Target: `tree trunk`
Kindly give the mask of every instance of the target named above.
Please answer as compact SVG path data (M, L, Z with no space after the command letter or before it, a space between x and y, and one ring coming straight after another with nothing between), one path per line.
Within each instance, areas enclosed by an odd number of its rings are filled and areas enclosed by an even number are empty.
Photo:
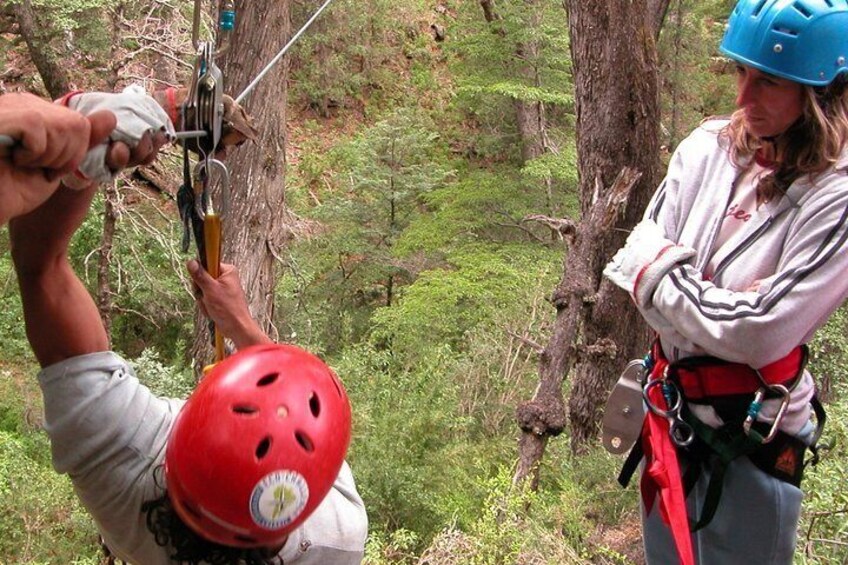
M614 230L600 237L593 247L590 262L594 273L598 275L607 261L623 243L628 229L638 221L660 177L659 148L660 112L658 90L655 17L651 18L644 2L631 2L629 11L614 10L610 1L589 3L567 0L577 104L578 160L582 206L586 210L598 186L607 186L623 167L629 166L643 174ZM597 303L583 317L583 338L588 345L602 339L612 339L616 346L615 355L590 358L578 365L569 403L572 449L577 452L596 438L604 400L612 383L629 358L643 352L648 344L647 328L628 296L610 284L599 285ZM608 29L606 36L590 33L593 29ZM616 72L600 72L596 69L616 69Z
M288 66L285 58L269 72L242 103L259 128L259 141L254 144L247 144L234 151L227 161L230 177L230 211L223 221L223 260L236 265L239 269L250 309L260 326L276 340L277 334L272 322L274 310L275 267L277 252L289 236L284 188L285 154L285 119ZM290 34L289 1L258 1L236 0L237 19L230 48L218 62L225 80L224 91L236 97L281 49ZM198 314L193 352L197 366L202 367L213 358L205 322Z
M557 311L552 337L540 359L540 383L533 400L518 407L518 421L522 431L515 482L531 479L531 486L538 482L538 467L548 438L562 431L565 421L561 385L573 366L577 369L569 404L569 418L572 434L572 449L577 451L596 438L600 411L610 384L628 357L644 349L648 342L645 326L626 294L600 281L603 266L624 241L627 229L638 220L659 178L659 109L655 37L657 17L649 11L648 0L633 0L624 8L611 0L596 1L564 0L569 22L577 120L578 163L582 219L565 261L563 276L552 298Z
M22 0L18 3L12 5L21 35L27 45L30 56L37 69L47 91L54 100L71 90L70 81L65 69L59 63L44 37L44 32L39 26L30 0Z
M515 112L516 124L521 142L522 162L527 162L544 154L549 149L545 118L544 102L529 102L516 98L513 102ZM532 42L516 44L516 59L526 62L519 70L518 74L527 85L541 86L538 71L534 64L538 57L538 45ZM500 21L501 19L492 0L480 0L485 20L490 24ZM533 10L537 0L524 0L525 4ZM499 27L494 29L494 33L503 35L503 30ZM538 14L534 13L534 24L541 25L538 19Z

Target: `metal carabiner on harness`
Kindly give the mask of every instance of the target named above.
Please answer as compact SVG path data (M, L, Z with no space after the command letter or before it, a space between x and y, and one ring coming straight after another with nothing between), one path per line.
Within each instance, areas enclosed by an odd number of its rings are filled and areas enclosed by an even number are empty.
M746 418L743 424L743 429L745 434L762 444L770 443L776 436L780 425L788 409L791 398L790 392L785 386L778 384L764 384L764 386L758 389L748 409ZM762 407L767 391L772 393L772 396L781 398L781 402L771 427L768 433L765 437L761 436L757 431L753 429L753 425ZM758 370L757 375L763 380Z
M230 178L228 169L222 161L212 158L208 158L198 162L194 170L194 180L195 210L202 221L206 219L212 214L222 218L228 214L230 206ZM216 212L208 187L210 183L210 172L214 167L220 175L221 199L219 208Z
M668 367L665 367L662 378L649 381L644 387L642 392L644 401L652 413L667 420L669 424L669 434L673 443L679 447L686 447L692 444L695 438L694 430L680 415L684 400L677 385L672 381L668 379ZM664 410L652 402L649 395L651 388L657 386L662 386L662 393L669 409Z

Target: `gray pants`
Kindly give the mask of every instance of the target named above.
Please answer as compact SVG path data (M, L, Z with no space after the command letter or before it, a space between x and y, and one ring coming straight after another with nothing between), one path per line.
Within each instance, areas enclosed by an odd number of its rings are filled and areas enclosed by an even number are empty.
M770 476L756 468L747 457L739 457L730 463L725 475L722 493L715 516L707 526L692 534L693 551L698 565L792 565L799 517L803 495L802 491L794 486ZM647 563L651 565L672 565L680 562L670 530L662 521L656 501L648 517L642 508L643 534ZM711 471L705 468L687 500L690 522L700 517Z

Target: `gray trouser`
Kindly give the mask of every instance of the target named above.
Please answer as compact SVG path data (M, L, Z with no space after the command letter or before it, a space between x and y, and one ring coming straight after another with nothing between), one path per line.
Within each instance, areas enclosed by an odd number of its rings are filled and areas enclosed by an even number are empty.
M715 516L707 526L691 535L697 565L792 565L797 529L803 495L800 489L764 473L753 465L744 455L731 462L725 474L722 494ZM679 562L671 532L661 518L656 502L649 516L642 510L643 533L647 563L651 565L672 565ZM710 475L710 470L705 468L687 500L690 523L700 517Z

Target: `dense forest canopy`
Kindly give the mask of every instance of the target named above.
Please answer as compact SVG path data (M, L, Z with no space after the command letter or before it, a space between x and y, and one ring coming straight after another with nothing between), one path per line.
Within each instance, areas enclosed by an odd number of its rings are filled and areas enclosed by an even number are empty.
M266 258L247 293L273 282L258 302L272 335L320 354L336 370L348 389L354 408L354 435L349 458L371 520L366 564L643 563L636 489L623 490L614 482L622 460L601 450L590 426L588 444L573 450L571 429L548 442L535 489L514 487L519 431L515 408L532 397L539 380L539 355L551 337L557 313L551 303L570 250L566 226L579 222L587 202L580 194L575 77L567 13L560 1L336 0L291 51L275 79L284 87L244 103L249 114L264 104L276 112L259 126L270 136L236 149L229 158L251 160L282 190L266 220L231 231L224 260L238 263L248 247L261 249ZM157 393L185 397L195 385L195 340L205 341L185 270L175 192L180 180L181 153L173 148L155 165L120 178L116 188L104 193L72 245L72 261L99 301L110 327L114 349L131 359L141 379ZM7 0L0 5L0 92L27 90L47 97L68 89L111 90L139 81L150 90L185 84L194 59L191 32L194 3L175 0ZM103 559L95 527L76 500L67 478L53 472L34 375L38 368L28 348L5 228L0 240L0 563L95 564ZM658 159L663 165L682 138L703 119L733 109L732 68L716 51L732 1L674 0L668 5L656 45L659 98ZM848 408L846 313L840 310L813 344L813 370L829 405L827 440L833 447L808 475L797 563L835 563L848 561L848 494L844 491ZM318 8L318 1L291 0L276 48ZM212 34L215 8L203 2L202 34Z

